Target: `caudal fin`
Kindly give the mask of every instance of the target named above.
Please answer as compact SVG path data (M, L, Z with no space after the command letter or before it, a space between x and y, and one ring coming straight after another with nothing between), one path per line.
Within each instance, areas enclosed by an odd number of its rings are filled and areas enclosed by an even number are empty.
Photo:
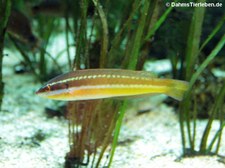
M166 94L171 97L179 101L181 101L183 99L184 95L184 93L188 90L189 84L188 82L179 80L172 80L167 93Z

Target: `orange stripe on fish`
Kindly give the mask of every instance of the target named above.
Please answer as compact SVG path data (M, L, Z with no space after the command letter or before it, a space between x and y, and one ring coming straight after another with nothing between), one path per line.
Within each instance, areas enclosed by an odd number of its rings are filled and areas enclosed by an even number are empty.
M79 70L60 75L54 78L48 82L41 88L36 92L39 95L47 98L59 100L64 100L68 101L73 100L85 100L106 98L119 97L125 97L142 95L149 94L165 94L178 100L182 100L184 93L188 88L188 82L178 80L168 79L162 79L158 78L150 72L138 71L127 70L111 69L88 69L86 70Z

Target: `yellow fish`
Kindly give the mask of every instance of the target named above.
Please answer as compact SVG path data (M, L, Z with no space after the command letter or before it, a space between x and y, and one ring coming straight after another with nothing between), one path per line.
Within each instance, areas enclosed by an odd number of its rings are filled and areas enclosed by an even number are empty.
M141 71L124 70L116 69L88 69L84 70L78 70L57 76L48 82L35 93L41 96L52 99L69 101L97 99L119 97L124 97L157 94L165 94L178 100L182 100L184 93L188 88L188 82L178 80L157 78L156 76L149 72Z

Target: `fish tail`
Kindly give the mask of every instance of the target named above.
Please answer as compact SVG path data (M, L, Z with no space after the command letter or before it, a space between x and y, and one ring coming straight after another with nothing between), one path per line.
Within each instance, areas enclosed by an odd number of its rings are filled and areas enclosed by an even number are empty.
M181 101L183 99L185 91L187 91L189 86L189 83L185 81L177 80L171 80L171 85L170 85L168 90L166 94L171 97L179 101Z

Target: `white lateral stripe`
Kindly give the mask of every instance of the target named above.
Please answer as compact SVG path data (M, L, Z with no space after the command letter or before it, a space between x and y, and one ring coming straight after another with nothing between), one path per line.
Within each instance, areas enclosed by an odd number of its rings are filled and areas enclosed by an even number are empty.
M74 81L86 79L90 79L103 78L118 78L129 79L144 80L150 80L150 78L141 77L129 76L122 75L106 74L99 75L101 74L97 75L87 75L74 77L66 79L51 83L47 84L50 86L61 83L69 82L70 81Z

